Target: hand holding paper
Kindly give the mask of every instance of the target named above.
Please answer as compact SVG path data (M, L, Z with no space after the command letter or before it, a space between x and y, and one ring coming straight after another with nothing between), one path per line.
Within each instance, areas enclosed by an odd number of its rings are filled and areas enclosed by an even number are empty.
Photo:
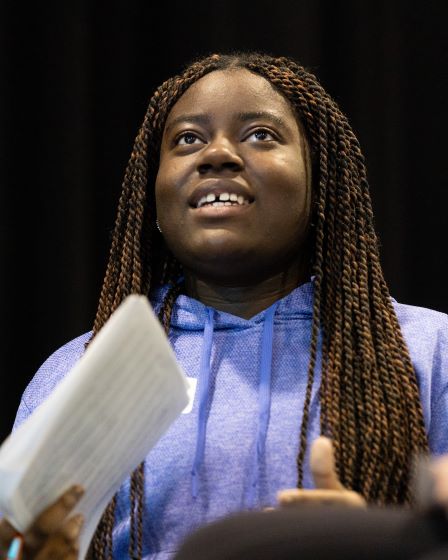
M45 507L56 499L71 485L80 484L85 490L85 494L75 511L84 514L85 524L81 537L80 556L84 556L101 515L110 500L126 476L140 463L187 404L187 384L161 327L145 297L134 295L128 297L112 316L89 346L85 354L44 403L4 443L0 450L0 510L18 530L25 531Z
M17 532L5 518L0 520L0 556L9 560L19 560L23 557L27 560L76 560L79 549L79 536L83 523L83 518L80 514L76 515L70 515L72 511L84 493L81 487L73 486L51 505L41 512L30 528L23 534L19 536Z

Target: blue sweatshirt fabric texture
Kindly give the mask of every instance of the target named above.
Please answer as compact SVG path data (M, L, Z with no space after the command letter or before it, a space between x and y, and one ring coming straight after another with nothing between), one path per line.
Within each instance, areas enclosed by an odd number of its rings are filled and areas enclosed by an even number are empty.
M185 295L178 298L172 316L170 340L178 360L188 377L198 380L191 411L181 415L149 454L146 461L146 505L143 548L145 559L166 560L172 557L184 537L199 526L236 511L276 505L276 492L282 489L295 487L297 482L296 459L308 369L312 310L312 283L301 286L271 307L248 320L209 308ZM435 454L448 453L448 316L436 311L394 303L399 320L417 374L431 451ZM86 333L65 345L48 358L36 374L23 395L16 421L17 426L42 402L81 356L90 334ZM129 530L129 480L123 483L119 493L114 534L114 558L128 558ZM320 407L317 394L320 381L320 361L319 357L311 402L308 442L319 436ZM305 487L312 488L307 455L304 481Z

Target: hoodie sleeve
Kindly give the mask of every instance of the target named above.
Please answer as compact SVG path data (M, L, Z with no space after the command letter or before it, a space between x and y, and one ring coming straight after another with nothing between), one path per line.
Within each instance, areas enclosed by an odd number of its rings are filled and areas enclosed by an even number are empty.
M411 359L417 376L421 400L431 453L437 455L448 452L448 316L443 313L423 308L400 304L395 304L397 313L401 328L409 350Z
M438 455L444 453L448 453L448 317L444 315L445 319L445 323L438 332L435 352L433 358L433 366L432 393L430 421L428 434L429 438L430 448L433 454Z
M39 369L23 393L14 424L13 430L17 428L46 398L53 390L59 382L72 368L85 351L85 343L90 339L91 332L84 334L61 347L48 358Z

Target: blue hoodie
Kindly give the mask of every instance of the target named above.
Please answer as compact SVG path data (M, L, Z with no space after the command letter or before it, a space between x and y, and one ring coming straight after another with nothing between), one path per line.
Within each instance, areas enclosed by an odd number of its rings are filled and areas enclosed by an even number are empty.
M146 458L146 504L143 548L145 558L164 560L172 557L183 537L199 526L235 511L275 505L277 491L297 486L296 459L308 369L312 310L312 283L301 286L269 308L248 320L209 308L186 296L179 296L173 312L170 339L178 360L188 376L197 382L191 411L183 413ZM421 308L395 304L401 327L409 348L418 379L431 450L435 454L448 452L448 319L444 314ZM85 343L89 337L88 333L61 347L43 364L25 391L16 420L17 426L40 404L83 353ZM129 532L129 481L125 481L119 493L114 534L114 558L128 558ZM319 435L319 404L317 393L320 381L319 359L311 404L308 438L310 442ZM312 487L307 460L303 485Z

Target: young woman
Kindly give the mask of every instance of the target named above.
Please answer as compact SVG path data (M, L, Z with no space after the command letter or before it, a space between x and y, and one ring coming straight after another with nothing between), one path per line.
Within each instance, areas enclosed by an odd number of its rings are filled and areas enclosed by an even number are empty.
M309 467L309 444L322 433L332 439L339 482L374 504L411 504L410 463L415 454L448 451L447 416L446 317L440 313L399 304L391 299L381 270L363 155L346 118L313 76L292 60L256 54L211 55L187 67L183 73L166 81L152 96L126 171L108 264L93 331L69 343L48 359L25 392L16 422L21 422L46 396L82 354L86 343L95 335L122 300L130 293L148 294L166 330L177 357L195 388L192 410L179 418L110 504L97 531L90 553L98 557L171 558L183 537L202 524L235 511L276 505L276 493L283 488L313 488Z

